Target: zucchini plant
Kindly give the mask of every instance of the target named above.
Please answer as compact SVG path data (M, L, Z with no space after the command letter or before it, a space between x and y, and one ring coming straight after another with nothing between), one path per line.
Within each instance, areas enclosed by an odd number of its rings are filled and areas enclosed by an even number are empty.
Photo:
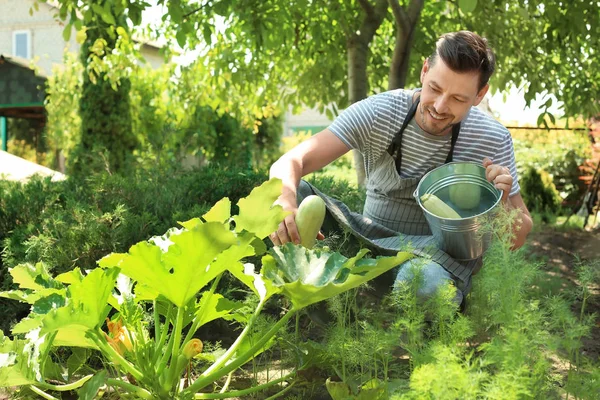
M267 252L262 239L275 230L286 214L281 207L272 205L281 192L281 181L273 179L263 184L238 202L239 214L231 216L231 202L225 197L201 217L180 223L181 227L170 229L165 235L135 244L127 253L113 253L99 260L99 267L86 273L77 269L53 278L42 264L18 266L10 270L14 281L21 288L0 295L31 304L31 314L13 327L13 341L0 334L0 387L26 386L44 398L55 398L50 392L78 390L79 398L92 399L104 386L111 386L123 396L147 399L221 398L243 396L295 378L296 372L258 386L224 393L210 393L215 382L229 375L268 348L279 331L302 308L350 289L400 264L412 256L408 253L374 259L365 258L367 251L363 250L351 259L325 249L310 250L290 243ZM202 338L196 337L200 327L218 318L236 319L245 325L234 343L206 369L193 374L193 381L183 386L181 377L192 358L200 356L203 348ZM55 365L49 354L55 346L71 346L74 355L81 354L81 349L96 349L111 366L75 380L76 362L67 362L67 368ZM253 314L242 317L237 312L241 305L215 292L220 278L227 271L250 288L259 300ZM271 328L257 339L250 334L267 300L278 293L290 299L291 306ZM252 255L263 255L261 271L256 271L254 265L242 261ZM153 333L142 316L145 306L153 311Z

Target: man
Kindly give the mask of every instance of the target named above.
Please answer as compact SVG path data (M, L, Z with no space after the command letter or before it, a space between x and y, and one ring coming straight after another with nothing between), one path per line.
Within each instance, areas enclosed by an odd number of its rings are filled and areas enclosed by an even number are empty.
M487 179L503 192L502 203L506 208L518 210L518 222L514 227L513 249L521 247L532 227L532 220L519 191L512 140L508 130L492 118L475 107L481 102L489 88L488 81L495 68L495 57L486 40L472 32L462 31L441 36L432 55L424 61L420 79L423 87L419 90L395 90L375 95L354 104L346 110L326 129L286 153L270 168L270 176L283 180L283 193L277 201L282 207L295 213L299 200L309 194L317 194L325 200L330 217L351 229L355 236L382 254L391 253L410 243L416 248L415 255L429 254L431 261L423 269L425 288L420 294L428 296L446 281L454 282L458 288L456 300L459 304L469 289L472 271L481 265L481 259L456 261L440 250L425 251L432 242L432 235L422 212L412 195L420 179L430 170L448 161L468 161L482 163L486 170ZM352 149L359 150L364 156L367 179L367 197L362 215L350 212L343 204L326 196L300 178L323 167ZM275 245L301 240L292 213L270 237ZM398 273L398 279L411 279L406 262Z

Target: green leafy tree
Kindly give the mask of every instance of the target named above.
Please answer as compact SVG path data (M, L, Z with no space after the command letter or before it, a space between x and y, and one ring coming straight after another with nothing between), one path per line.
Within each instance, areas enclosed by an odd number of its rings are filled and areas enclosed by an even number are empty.
M551 93L565 103L564 109L567 115L595 115L598 109L598 69L593 66L594 55L598 46L600 11L595 3L585 2L504 1L481 2L468 0L454 2L438 1L359 0L353 1L328 0L283 2L279 0L249 1L242 2L225 1L205 3L198 13L187 15L187 19L205 23L202 38L190 36L189 43L206 45L206 57L200 61L211 70L216 80L223 76L231 82L220 90L235 86L245 93L260 93L261 99L281 99L285 104L319 106L323 110L331 104L330 114L372 93L400 87L417 85L422 60L430 54L439 35L444 32L468 28L487 37L497 53L498 70L492 82L494 90L503 90L512 85L523 88L528 104L540 93ZM546 112L552 102L548 100L540 122L555 118ZM217 20L225 20L223 29L215 29Z
M132 128L131 110L129 94L131 86L130 80L122 76L116 86L109 80L103 71L96 75L89 73L83 75L82 95L79 106L82 124L81 129L81 137L78 147L75 152L75 158L71 172L97 170L105 166L109 171L118 172L125 172L131 165L133 161L133 151L137 144ZM87 29L87 36L82 47L80 56L83 64L88 65L94 57L102 58L106 53L110 53L116 47L117 39L117 33L110 29L116 25L122 28L127 25L123 16L124 8L110 7L110 2L105 2L105 13L102 18L92 17L85 26L96 25ZM113 11L117 16L113 17Z
M317 106L331 116L338 110L375 92L417 84L422 60L430 54L439 35L443 32L468 29L487 37L498 54L498 70L491 84L495 90L503 90L512 85L523 88L528 104L539 94L553 93L564 105L567 116L590 116L598 113L599 69L593 65L600 38L600 9L595 2L580 0L565 2L498 0L487 2L472 0L443 1L403 0L294 0L198 1L186 0L160 0L156 3L164 8L162 32L168 37L174 38L181 47L200 48L201 56L191 69L208 73L201 96L212 99L213 107L220 105L229 111L243 109L260 112L262 105L281 103L294 106ZM124 3L133 26L139 25L139 14L150 5L142 0ZM76 25L79 20L76 0L59 0L64 17ZM539 122L555 118L546 112L552 103L548 100ZM229 96L233 92L244 96Z

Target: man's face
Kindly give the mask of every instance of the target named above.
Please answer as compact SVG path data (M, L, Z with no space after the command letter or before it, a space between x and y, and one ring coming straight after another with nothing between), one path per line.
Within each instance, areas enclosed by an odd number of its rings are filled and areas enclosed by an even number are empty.
M416 117L417 124L426 132L435 135L448 134L452 126L460 122L468 113L471 107L479 104L488 90L488 84L479 91L479 72L456 73L448 67L441 58L439 56L432 67L426 59L421 72L422 90L420 96L420 102Z

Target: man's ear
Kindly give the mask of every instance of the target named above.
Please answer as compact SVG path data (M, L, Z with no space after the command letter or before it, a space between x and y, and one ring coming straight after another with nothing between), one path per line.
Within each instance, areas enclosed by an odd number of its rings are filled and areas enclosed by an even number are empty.
M420 76L420 82L423 83L424 77L426 73L427 73L429 69L428 58L426 58L423 63L423 65Z
M489 84L486 84L478 93L475 99L474 106L477 106L481 102L488 91L489 89Z

